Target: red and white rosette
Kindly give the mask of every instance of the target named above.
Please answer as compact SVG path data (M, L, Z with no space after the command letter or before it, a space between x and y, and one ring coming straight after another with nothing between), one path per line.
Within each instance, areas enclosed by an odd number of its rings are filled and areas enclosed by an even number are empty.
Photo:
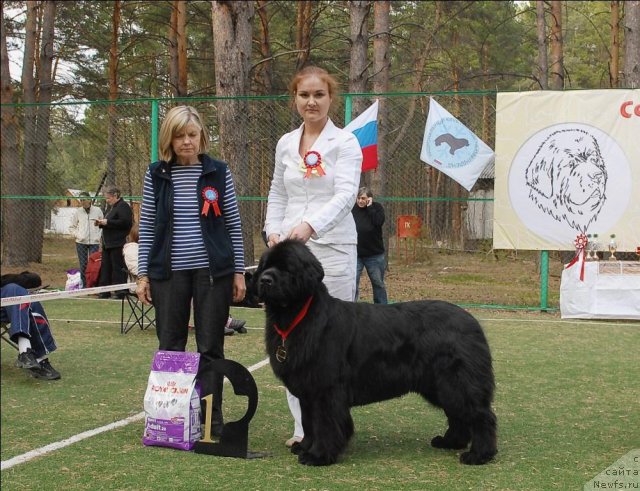
M574 258L566 265L565 269L572 267L576 262L581 261L580 281L584 281L585 259L585 253L588 242L587 236L583 233L577 236L574 242L576 249L576 254Z
M221 212L218 204L219 192L214 188L209 186L202 189L202 194L204 201L202 211L202 215L208 216L209 208L212 207L216 216L221 216Z
M312 177L314 173L318 176L324 176L325 174L320 153L316 151L307 151L304 156L303 161L305 173L304 178L308 178Z

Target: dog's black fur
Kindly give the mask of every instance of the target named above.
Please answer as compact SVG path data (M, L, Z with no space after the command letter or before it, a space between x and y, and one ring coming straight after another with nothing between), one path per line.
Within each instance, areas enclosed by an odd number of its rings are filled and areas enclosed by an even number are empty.
M305 435L303 441L292 448L300 463L308 465L329 465L336 462L355 430L349 407L395 398L410 392L419 393L428 401L444 410L449 426L444 435L432 438L431 445L438 448L464 449L471 443L470 450L461 454L460 461L466 464L485 464L496 455L496 418L491 408L494 384L490 350L482 330L476 319L461 308L443 301L417 301L384 305L347 302L331 297L322 281L324 273L320 263L302 242L286 240L266 251L253 278L252 288L257 288L266 309L266 348L274 373L300 401ZM286 359L278 362L276 351L284 342L273 326L286 330L311 295L313 297L307 314L285 339Z

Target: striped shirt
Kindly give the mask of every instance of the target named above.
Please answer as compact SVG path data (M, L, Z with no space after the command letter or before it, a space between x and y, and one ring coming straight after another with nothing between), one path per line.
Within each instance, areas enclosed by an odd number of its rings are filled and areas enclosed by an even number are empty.
M174 196L173 209L173 217L174 223L171 250L171 266L173 271L203 268L208 268L209 264L200 226L200 213L197 192L197 182L202 172L202 163L188 166L173 165L171 170ZM153 241L156 211L151 174L147 168L144 179L143 196L140 217L140 234L138 264L138 275L147 275L148 257ZM224 211L225 226L231 239L234 253L235 273L244 273L244 255L241 222L233 181L229 167L226 171L226 190L222 207Z

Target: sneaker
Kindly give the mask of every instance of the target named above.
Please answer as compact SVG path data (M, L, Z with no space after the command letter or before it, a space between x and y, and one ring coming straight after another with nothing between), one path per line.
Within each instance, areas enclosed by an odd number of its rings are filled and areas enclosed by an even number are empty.
M20 353L14 365L18 368L30 369L35 368L39 368L40 366L37 360L34 350L30 348L27 348L26 352Z
M246 323L246 320L233 319L232 320L228 327L239 333L247 333L247 329L244 327Z
M53 368L48 359L43 359L39 364L38 368L30 368L31 374L34 378L44 380L57 380L61 378L61 374Z
M225 327L224 330L224 335L226 336L230 336L234 334L235 333L234 329L233 329L229 327Z
M285 445L290 448L294 446L295 444L299 444L301 442L303 438L299 436L294 436L285 441Z

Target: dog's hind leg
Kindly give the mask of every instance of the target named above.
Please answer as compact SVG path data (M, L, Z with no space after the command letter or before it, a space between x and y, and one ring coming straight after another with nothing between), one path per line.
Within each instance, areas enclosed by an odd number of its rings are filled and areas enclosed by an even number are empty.
M443 436L437 436L432 439L431 444L434 448L451 449L465 449L471 440L471 432L468 425L461 420L451 415L447 415L449 427Z
M474 465L479 465L484 464L493 459L497 452L497 441L496 432L497 422L496 417L489 406L476 412L472 419L471 426L471 447L469 451L464 453L460 456L460 460L463 464Z

